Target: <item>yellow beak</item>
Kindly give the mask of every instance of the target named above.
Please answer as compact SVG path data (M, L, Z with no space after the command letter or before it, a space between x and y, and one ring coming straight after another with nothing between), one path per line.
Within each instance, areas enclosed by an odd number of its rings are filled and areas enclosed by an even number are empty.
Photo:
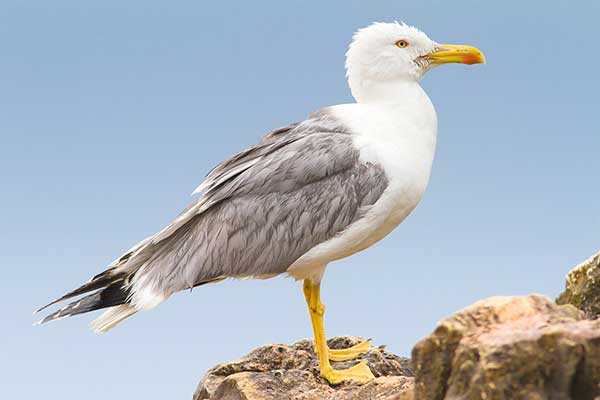
M482 52L476 48L471 46L442 44L437 50L424 56L434 65L440 64L451 63L476 64L485 64L485 58Z

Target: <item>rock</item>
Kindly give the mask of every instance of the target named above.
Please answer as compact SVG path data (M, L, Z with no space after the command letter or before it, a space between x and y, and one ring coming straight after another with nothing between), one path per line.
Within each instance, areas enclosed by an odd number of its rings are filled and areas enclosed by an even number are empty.
M413 400L413 370L409 359L399 357L386 351L382 348L373 349L360 358L366 360L376 379L366 384L345 383L333 386L319 376L318 363L311 340L303 340L291 345L268 345L257 348L239 361L219 365L208 371L201 381L194 395L194 400L365 400ZM347 348L359 342L360 338L348 337L338 337L329 340L328 344L332 348ZM335 369L348 368L358 361L332 363Z
M596 319L600 314L600 252L573 269L568 273L566 283L566 290L555 300L559 304L571 304L583 311L589 319Z
M582 400L600 400L600 320L586 320L583 312L570 305L558 305L545 297L536 295L518 297L495 297L478 302L439 323L433 334L418 343L413 350L413 363L415 370L415 400L421 400Z

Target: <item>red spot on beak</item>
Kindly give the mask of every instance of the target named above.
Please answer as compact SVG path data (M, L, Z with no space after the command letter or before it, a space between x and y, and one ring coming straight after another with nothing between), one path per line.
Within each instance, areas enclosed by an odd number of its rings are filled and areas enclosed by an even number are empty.
M472 64L480 63L481 62L480 57L470 54L468 54L463 56L462 57L462 63L471 65Z

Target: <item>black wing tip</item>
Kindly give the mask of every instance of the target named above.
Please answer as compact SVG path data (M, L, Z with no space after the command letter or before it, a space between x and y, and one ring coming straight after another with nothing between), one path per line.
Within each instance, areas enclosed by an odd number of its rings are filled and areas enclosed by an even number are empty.
M106 287L88 295L80 298L70 303L42 319L33 325L40 325L47 322L85 313L126 303L129 293L129 288L123 285L123 281L117 281ZM51 305L70 297L70 294L50 304ZM42 307L39 312L50 305Z
M44 306L37 309L33 312L34 315L56 304L61 302L88 292L107 287L116 282L123 280L123 276L118 274L114 274L115 266L97 275L76 289L47 304Z
M34 315L52 306L53 305L57 304L58 302L62 301L62 299L58 299L54 301L45 305L33 311L33 315Z
M57 320L71 316L72 314L68 313L62 314L63 310L65 309L61 309L43 318L33 323L33 326L36 326L41 325L54 320Z
M41 325L48 322L65 318L81 313L77 309L81 303L82 298L69 304L65 306L34 323L33 322L33 326ZM36 309L36 313L42 310L55 303L61 301L59 300L54 302L37 310Z
M34 315L48 308L61 302L69 299L77 295L78 294L74 294L80 289L77 289L49 303L37 309L33 312ZM84 285L84 286L88 284L89 282Z

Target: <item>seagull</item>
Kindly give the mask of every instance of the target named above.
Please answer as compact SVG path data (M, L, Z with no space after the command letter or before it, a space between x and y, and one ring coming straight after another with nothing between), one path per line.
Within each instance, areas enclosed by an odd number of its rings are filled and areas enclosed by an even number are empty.
M90 326L96 333L104 333L135 313L152 309L177 292L230 278L263 279L285 275L301 281L313 328L315 349L319 362L320 375L333 385L349 380L364 382L374 377L364 360L347 369L333 369L331 362L357 359L372 348L368 340L347 349L328 349L323 319L325 308L320 298L321 281L328 264L363 250L385 237L405 219L418 204L428 184L436 145L437 119L435 108L418 82L433 67L446 63L485 64L483 53L472 46L438 44L417 28L401 23L373 23L356 32L346 54L346 75L355 103L330 106L312 113L304 120L270 132L256 145L238 153L215 167L193 193L199 195L179 216L156 234L141 241L86 283L38 310L43 310L62 301L86 294L43 319L40 323L107 308Z

